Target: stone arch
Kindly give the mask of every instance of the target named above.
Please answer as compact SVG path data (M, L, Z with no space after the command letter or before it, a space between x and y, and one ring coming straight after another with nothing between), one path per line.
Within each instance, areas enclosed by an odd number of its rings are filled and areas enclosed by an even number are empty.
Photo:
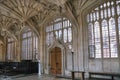
M61 66L62 64L61 71L61 75L65 74L64 73L65 67L64 63L65 65L65 59L64 54L65 56L66 49L64 45L65 44L60 43L59 41L55 40L53 44L54 45L52 45L48 48L47 55L47 60L48 66L47 64L48 68L48 73L50 73L50 64L49 63L50 57L51 53L50 55L52 49L55 49L53 48L57 47L61 49Z

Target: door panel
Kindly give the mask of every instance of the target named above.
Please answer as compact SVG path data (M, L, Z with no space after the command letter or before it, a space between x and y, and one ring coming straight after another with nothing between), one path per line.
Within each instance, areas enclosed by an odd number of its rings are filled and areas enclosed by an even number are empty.
M52 49L51 53L51 57L49 58L51 58L50 62L51 68L50 72L52 73L50 74L61 74L61 66L62 68L61 64L62 66L61 61L61 48L57 47L56 47Z
M56 62L57 74L61 74L61 50L62 49L58 48L56 50Z
M54 48L51 52L51 72L52 74L56 74L56 67L55 56L55 52Z

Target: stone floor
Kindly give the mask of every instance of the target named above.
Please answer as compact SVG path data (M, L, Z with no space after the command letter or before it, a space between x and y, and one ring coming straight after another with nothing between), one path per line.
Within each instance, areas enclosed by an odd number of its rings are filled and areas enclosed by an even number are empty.
M28 75L22 74L21 74L14 76L10 76L0 75L0 80L71 80L71 78L70 77L64 78L58 78L54 76L46 75L30 74L26 74ZM80 77L79 79L75 79L77 80L81 80ZM114 79L116 80L120 80L120 78L118 79ZM91 80L95 80L97 79L93 79ZM98 80L102 80L104 79L100 79ZM87 80L89 79L84 79ZM60 75L59 77L61 77ZM105 78L104 80L106 80ZM108 79L107 78L107 80L108 80Z
M1 75L0 80L72 80L70 79L58 78L52 77L54 76L49 76L45 75L39 76L36 74L32 74L34 75L26 75L12 76L13 77L9 76L6 77L2 76Z

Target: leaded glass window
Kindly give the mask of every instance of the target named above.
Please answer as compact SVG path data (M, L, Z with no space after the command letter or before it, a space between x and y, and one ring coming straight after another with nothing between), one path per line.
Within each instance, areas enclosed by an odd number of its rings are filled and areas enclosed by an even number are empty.
M120 41L117 41L117 37L119 37L120 35L120 1L109 1L107 2L106 2L100 5L94 9L89 12L87 16L88 28L88 32L89 46L88 44L89 50L90 58L117 58L118 56L118 45ZM119 36L117 36L117 33L119 33ZM118 21L118 22L115 21L119 20ZM118 17L115 17L116 16ZM119 29L116 29L117 28Z
M22 60L33 60L37 59L38 51L38 38L35 33L32 32L32 30L28 29L24 31L22 35Z
M10 37L10 38L7 39L7 52L6 59L9 60L13 60L15 56L15 40L14 39Z
M55 39L63 42L68 45L71 45L72 39L72 25L70 21L71 20L69 20L65 18L58 18L53 21L47 24L46 31L46 45L48 46L52 45L52 44Z

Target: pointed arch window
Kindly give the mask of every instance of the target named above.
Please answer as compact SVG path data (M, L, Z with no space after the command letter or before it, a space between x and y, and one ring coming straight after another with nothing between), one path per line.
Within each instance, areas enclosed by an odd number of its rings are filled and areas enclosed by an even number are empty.
M87 17L88 27L88 36L89 42L88 46L94 46L93 48L89 48L89 50L90 58L94 57L95 58L118 58L118 47L120 47L116 44L120 44L120 39L117 42L117 38L120 38L120 14L119 16L120 12L120 2L116 0L114 1L109 1L104 3L100 5L94 9L89 13L88 13ZM119 20L118 21L118 22L115 21ZM119 35L116 34L119 33ZM95 13L97 14L94 14ZM116 16L118 17L115 17ZM116 29L117 28L119 29Z
M94 28L92 23L89 23L88 27L89 39L89 48L88 46L89 50L89 56L90 58L94 58L95 56L95 49L94 36Z
M116 36L117 38L116 33L115 20L114 18L110 18L109 23L109 32L110 36L109 34L110 38L110 45L111 53L111 57L117 57L118 56L117 53L118 53L117 50L117 44L116 46L117 42Z
M110 52L109 54L110 49L109 45L110 47L109 40L109 36L108 32L109 34L108 29L108 25L106 20L103 20L102 23L102 34L103 48L103 57L105 58L109 58L110 56Z
M15 40L13 38L9 37L7 40L7 49L6 60L10 60L10 61L14 60L15 56Z
M101 46L100 42L101 44L100 37L100 27L98 22L96 21L94 25L94 37L95 49L95 54L96 52L95 57L97 58L101 58Z
M33 30L27 29L24 31L23 30L22 37L22 57L21 55L23 61L24 60L33 60L37 59L38 51L38 39L37 35L33 32L31 31Z

